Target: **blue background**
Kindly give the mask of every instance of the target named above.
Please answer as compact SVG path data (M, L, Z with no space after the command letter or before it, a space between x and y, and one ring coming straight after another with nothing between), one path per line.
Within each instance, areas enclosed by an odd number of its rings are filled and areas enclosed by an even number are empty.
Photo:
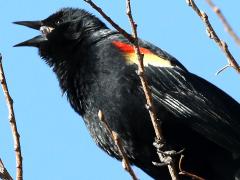
M72 179L95 180L115 180L130 179L129 175L123 170L119 162L109 157L93 143L80 117L72 110L65 97L61 92L56 77L46 64L40 59L35 48L12 48L14 44L21 42L39 34L39 32L20 26L16 26L11 22L22 20L35 20L42 19L63 7L77 7L86 9L100 17L97 12L84 2L80 0L67 1L59 0L44 0L38 1L26 0L16 1L8 0L0 5L0 51L3 56L4 67L10 92L13 99L18 127L21 137L24 171L24 179L29 180L65 180ZM177 1L158 1L133 2L133 13L138 25L139 37L147 40L166 50L181 61L188 69L215 84L239 101L240 97L239 75L233 69L228 69L218 76L213 74L227 63L226 58L217 46L206 35L205 28L197 15L186 5L185 0ZM4 97L1 91L0 96L0 155L11 174L15 178L15 158L11 132L9 127L7 110ZM125 29L130 32L129 22L125 14L125 2L119 0L105 1L95 0L111 17ZM227 41L232 52L238 59L240 50L224 30L222 25L217 17L205 3L205 1L197 2L201 8L209 14L210 19L221 38ZM239 9L240 1L216 1L235 30L239 31L240 27L239 21L240 13ZM150 179L146 174L134 167L139 179Z

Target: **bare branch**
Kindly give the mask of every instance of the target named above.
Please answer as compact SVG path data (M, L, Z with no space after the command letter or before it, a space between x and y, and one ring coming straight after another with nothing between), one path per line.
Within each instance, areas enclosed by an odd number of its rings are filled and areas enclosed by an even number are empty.
M23 179L22 160L21 150L20 141L20 136L18 132L15 117L13 105L13 101L9 93L6 81L2 64L2 57L0 54L0 82L5 96L6 102L8 108L9 114L9 119L10 125L12 132L14 143L14 147L16 158L16 180L21 180Z
M213 0L206 0L207 4L209 5L219 18L221 21L225 29L234 40L239 46L240 44L240 39L238 35L234 32L231 26L228 22L225 17L221 11L212 1Z
M233 56L230 52L226 43L220 39L213 28L208 19L208 17L206 13L200 10L199 9L195 3L194 0L187 0L187 4L195 11L204 23L206 27L206 28L209 38L213 39L220 48L224 53L227 58L228 62L228 64L232 67L239 73L240 73L240 68L238 64Z
M147 82L146 78L144 74L144 66L143 62L144 56L140 51L138 40L137 29L137 24L134 22L131 11L131 7L130 0L127 0L127 13L130 23L131 26L134 39L134 43L133 43L136 56L137 54L138 62L138 74L140 78L142 85L146 98L148 108L149 112L152 122L156 135L157 139L160 139L160 141L164 141L164 139L161 131L160 124L157 119L155 106L153 104L152 96Z
M3 180L13 180L13 179L8 172L3 163L0 157L0 178Z
M184 175L190 177L195 180L205 180L205 179L201 177L194 174L188 172L182 169L182 162L184 157L182 154L179 161L179 170L180 170L179 174Z
M123 148L121 140L119 136L115 131L111 130L110 126L108 124L102 111L100 110L99 109L98 116L100 120L101 121L102 121L105 126L105 127L111 135L111 137L115 143L115 144L118 148L119 153L122 158L122 164L124 169L129 173L133 180L138 180L138 179L131 167L130 163L126 154Z
M148 85L147 80L144 74L144 63L143 65L144 56L140 51L138 40L137 29L137 25L134 20L132 15L131 6L131 2L130 0L126 0L127 8L127 14L131 26L134 39L135 39L133 44L134 46L135 54L137 55L138 61L138 72L146 99L149 113L155 133L158 144L163 147L158 148L160 149L164 147L166 143L163 136L159 121L158 121L155 107L153 103L153 99ZM159 158L161 162L167 162L168 169L171 176L172 180L176 180L178 179L178 175L173 162L172 156L167 155L157 151Z

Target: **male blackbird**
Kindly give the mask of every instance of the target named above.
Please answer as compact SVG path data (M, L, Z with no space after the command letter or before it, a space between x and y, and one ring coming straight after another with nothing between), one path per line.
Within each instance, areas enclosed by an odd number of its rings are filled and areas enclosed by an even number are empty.
M40 55L56 74L62 91L66 93L68 100L75 111L81 115L94 141L106 152L117 159L121 159L117 149L108 132L98 117L98 110L102 111L111 129L117 132L122 140L123 146L131 163L139 167L148 174L155 179L168 180L170 177L166 167L158 167L153 165L152 161L159 162L153 142L155 136L146 106L145 97L137 73L137 60L132 44L118 32L111 30L99 19L82 9L64 8L45 19L40 21L22 21L14 23L42 31L42 34L15 46L30 46L37 47ZM232 180L239 178L240 160L240 105L228 95L207 81L191 73L176 59L164 51L150 43L143 40L139 40L141 51L144 55L145 74L150 86L162 131L167 143L167 148L177 150L185 149L184 153L185 157L182 165L185 170L210 180ZM181 175L181 179L189 179L186 177Z

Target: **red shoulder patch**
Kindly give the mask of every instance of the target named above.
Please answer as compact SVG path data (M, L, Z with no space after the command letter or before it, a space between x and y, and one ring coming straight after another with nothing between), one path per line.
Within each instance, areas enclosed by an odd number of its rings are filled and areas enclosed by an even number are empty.
M123 52L126 53L135 53L134 48L132 45L125 43L124 43L120 41L113 41L113 44L119 49ZM144 54L150 54L151 52L151 51L145 48L140 47L140 52Z
M140 48L140 52L144 54L144 58L143 63L144 61L144 66L148 66L149 64L154 66L161 67L173 67L170 61L166 59L164 59L150 51L151 50L141 47ZM120 41L113 41L112 44L120 50L124 55L128 64L137 64L138 62L137 57L135 53L133 45L128 44Z

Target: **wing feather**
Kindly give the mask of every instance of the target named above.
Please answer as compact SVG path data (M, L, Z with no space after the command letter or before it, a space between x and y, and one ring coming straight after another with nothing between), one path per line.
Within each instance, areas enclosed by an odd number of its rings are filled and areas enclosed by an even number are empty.
M240 104L237 102L221 90L205 80L178 67L172 68L150 66L145 68L147 77L149 81L153 96L156 102L163 106L176 117L175 120L182 121L187 124L200 134L202 134L211 140L232 152L240 153L240 122L238 114L240 111Z

